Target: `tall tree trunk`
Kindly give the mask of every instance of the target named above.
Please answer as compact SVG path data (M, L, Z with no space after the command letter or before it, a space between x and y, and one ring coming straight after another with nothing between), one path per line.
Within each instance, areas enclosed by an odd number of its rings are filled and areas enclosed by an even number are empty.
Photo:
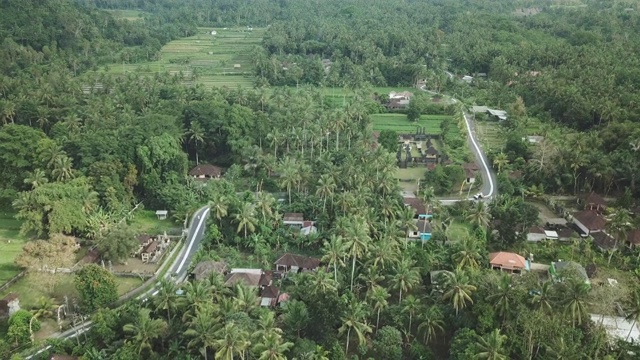
M337 261L335 261L333 265L334 265L334 279L337 284Z
M356 259L355 254L353 255L352 266L351 280L351 284L350 288L352 292L353 291L354 279L355 271L355 267Z
M379 327L379 323L381 308L379 308L377 312L376 330L377 333Z
M402 301L402 288L400 288L399 295L399 305Z
M288 190L289 204L291 207L291 185L288 185L287 190Z
M345 356L348 353L349 345L350 336L351 328L349 328L347 334L346 346L345 351Z

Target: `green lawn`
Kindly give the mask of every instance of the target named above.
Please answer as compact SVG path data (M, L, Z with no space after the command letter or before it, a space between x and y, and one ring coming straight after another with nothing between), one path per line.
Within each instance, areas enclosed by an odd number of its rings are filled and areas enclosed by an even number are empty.
M166 220L158 220L154 210L135 210L134 217L131 223L131 227L138 233L145 233L151 235L161 234L165 231L169 232L173 228L180 227L176 225L170 217L171 213Z
M0 284L2 284L10 279L22 270L14 264L15 257L20 253L24 244L26 243L27 239L19 234L19 230L21 225L20 221L15 219L15 212L0 211Z
M389 130L393 130L400 134L411 134L415 133L418 127L424 127L427 134L441 134L440 125L443 120L448 118L452 119L453 117L449 115L422 115L420 120L417 122L412 122L408 120L405 114L387 113L389 114L373 114L370 116L373 124L374 131ZM452 125L450 129L451 134L460 131L452 120Z
M492 121L476 121L476 128L478 137L484 150L488 152L492 150L499 150L503 149L507 138L504 136L504 132L501 128L498 122ZM525 133L528 135L539 135L543 124L537 119L529 119L526 124L525 129Z
M353 95L353 91L348 89L336 87L324 87L319 89L328 103L334 106L340 106L349 101ZM421 91L413 87L372 87L372 95L385 96L392 92L399 92L408 91L415 94ZM447 97L445 96L438 102L434 102L434 104L446 104Z
M403 169L399 167L396 171L396 179L407 181L411 180L415 181L424 177L425 172L427 171L426 167L421 166L417 167L410 167Z
M198 28L198 33L193 36L172 41L165 45L161 50L160 59L152 62L130 64L122 63L115 63L107 66L102 70L112 74L122 74L132 72L139 74L150 75L157 73L183 74L185 83L199 83L209 87L224 87L253 86L253 74L250 53L253 46L260 45L265 29L255 29L251 31L247 31L242 28L229 28L228 30L208 28ZM212 30L216 31L217 35L211 35Z

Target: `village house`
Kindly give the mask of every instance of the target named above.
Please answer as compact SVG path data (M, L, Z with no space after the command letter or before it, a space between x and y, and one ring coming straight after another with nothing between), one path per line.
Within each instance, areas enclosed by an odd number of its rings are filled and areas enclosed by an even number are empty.
M16 312L20 310L19 298L17 294L13 293L10 293L0 300L0 318L5 317L9 317Z
M198 263L193 270L192 273L193 276L196 281L207 279L211 273L216 273L221 275L225 275L228 270L228 264L223 261L218 261L211 260Z
M546 235L545 231L542 227L538 226L534 226L530 228L529 229L527 233L527 241L536 242L538 242L546 239Z
M601 196L595 192L591 192L590 194L586 196L583 200L584 204L584 210L592 210L597 212L602 213L606 210L607 206L607 201Z
M640 229L636 229L628 233L626 242L630 247L639 246L640 246Z
M232 287L239 283L241 283L249 287L257 288L260 286L264 273L261 269L239 269L232 269L225 277L225 286ZM263 282L271 283L268 280L264 280Z
M218 179L223 175L223 169L217 166L212 165L208 164L200 164L189 171L189 176L199 180L203 180Z
M166 210L157 210L155 213L159 221L160 220L165 220L167 219L168 211Z
M279 288L270 284L269 286L265 286L261 289L260 294L261 301L259 306L268 307L274 307L278 305L282 295Z
M391 110L399 110L406 109L409 105L410 101L413 96L413 93L406 91L401 92L390 92L388 98L387 102L386 107Z
M585 210L573 215L573 223L581 230L584 235L582 236L587 236L593 233L600 232L605 229L606 221L605 217L600 213L594 210Z
M476 174L479 170L478 164L474 163L467 163L463 165L463 169L465 173L466 181L466 183L470 184L475 183Z
M415 225L417 229L416 230L412 229L407 231L407 236L409 240L416 240L427 241L431 239L432 233L432 228L429 220L425 219L421 219L415 220Z
M596 232L589 235L593 238L593 242L601 251L605 251L609 250L616 249L618 245L615 238L609 234L604 231Z
M533 136L527 136L521 139L524 141L527 141L528 143L535 144L540 143L545 140L543 136L531 135Z
M301 234L306 236L312 234L317 233L317 229L314 221L305 220L303 213L285 213L283 216L283 223L284 225L292 228L299 229Z
M279 258L274 262L275 268L276 271L286 273L290 272L297 273L303 271L315 271L320 265L320 259L287 253L285 253Z
M431 217L431 216L427 211L425 206L421 200L417 198L413 197L404 197L403 199L403 203L405 207L410 207L414 209L415 211L415 218L417 219L421 217L426 217L424 218Z
M489 108L486 106L472 106L470 109L472 113L476 114L480 113L482 114L486 114L489 119L500 121L503 121L507 120L507 112L503 110L493 109Z
M517 274L521 273L524 270L528 270L527 262L524 257L514 253L506 252L495 252L489 254L490 265L493 270L498 270L510 273Z
M136 237L136 238L138 242L138 247L136 251L131 254L131 257L136 257L140 255L145 249L148 246L153 242L153 237L147 234L141 234Z

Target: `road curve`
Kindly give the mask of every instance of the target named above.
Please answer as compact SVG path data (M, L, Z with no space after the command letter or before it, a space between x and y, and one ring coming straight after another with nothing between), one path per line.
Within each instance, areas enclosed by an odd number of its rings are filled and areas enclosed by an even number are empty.
M187 278L189 265L199 248L206 230L206 220L210 210L209 206L205 206L194 212L190 222L186 239L188 240L181 249L179 254L167 269L164 276L165 279L170 279L178 284ZM87 331L91 328L91 320L86 322L57 335L52 338L65 339L71 339L76 337ZM158 293L159 281L155 286L136 298L137 300L145 301ZM26 360L29 360L50 349L52 345L48 345L32 355L25 357Z
M476 134L474 121L471 115L462 109L468 136L468 145L475 158L477 164L479 164L483 182L480 191L483 195L484 201L489 201L498 195L497 181L495 173L479 144ZM451 205L462 200L474 200L473 197L461 199L460 198L450 199L440 199L439 201L444 205ZM420 90L433 94L437 94L434 92L426 89L426 86L422 85ZM452 104L458 103L458 99L452 98L451 99ZM453 75L447 71L447 75L451 76Z

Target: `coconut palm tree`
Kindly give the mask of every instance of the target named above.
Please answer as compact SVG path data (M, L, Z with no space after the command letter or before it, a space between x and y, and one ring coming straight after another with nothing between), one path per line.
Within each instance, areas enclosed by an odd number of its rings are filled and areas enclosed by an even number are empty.
M403 258L397 266L395 274L391 276L390 281L391 288L399 291L399 298L398 302L401 303L403 293L411 290L419 284L420 280L419 269L415 267L413 261L407 258Z
M236 308L240 311L249 314L253 312L259 304L258 293L256 288L251 288L247 286L242 283L237 283L235 286L234 302L236 303Z
M284 311L282 320L286 327L296 332L298 338L300 338L301 332L308 324L310 319L309 313L305 304L306 303L296 300L287 301Z
M313 291L320 293L333 292L337 292L337 283L331 277L330 273L323 271L317 271L311 275L311 278L313 286Z
M478 359L495 360L504 360L508 359L508 356L504 354L504 344L507 338L505 335L501 335L499 329L494 329L492 332L482 337L478 335L475 347L475 354L474 358Z
M249 337L248 333L240 328L235 322L232 321L227 323L224 327L218 330L215 334L216 339L214 342L214 346L217 350L215 356L215 360L234 360L234 356L239 355L242 359L244 353L250 345Z
M289 205L291 205L292 199L292 189L303 179L299 170L299 165L294 158L287 157L282 160L279 166L280 180L280 186L287 189L288 197L289 201Z
M252 335L253 338L256 339L256 343L261 339L272 333L278 335L282 335L282 330L276 326L276 322L275 313L270 311L261 313L258 322L258 328Z
M238 225L237 229L237 233L240 233L243 229L244 233L244 236L246 239L248 231L253 232L255 231L257 223L255 205L249 202L245 202L241 204L238 212L233 216L235 220Z
M354 331L360 344L365 343L365 335L373 331L366 321L366 304L353 299L349 304L344 316L341 319L342 325L339 329L339 334L342 335L346 332L346 338L345 353L348 353L351 332Z
M210 202L210 206L219 222L219 224L221 224L221 220L228 215L228 199L223 195L219 195L217 198Z
M29 184L34 189L48 182L48 180L44 171L40 169L36 169L32 172L27 172L27 176L24 180L24 184Z
M503 167L507 165L508 165L509 161L507 156L505 153L501 152L494 157L493 164L497 168L499 173L501 172Z
M424 333L424 339L425 345L428 345L430 340L436 336L438 332L443 333L444 331L444 326L443 315L441 310L438 306L434 305L429 307L424 311L421 312L419 316L420 323L418 326L418 332Z
M327 211L326 210L326 204L329 197L333 198L333 194L334 194L337 187L335 183L334 178L328 174L324 174L320 176L318 182L318 186L316 191L316 195L323 199L323 212Z
M379 241L373 246L369 253L370 257L369 263L384 270L386 266L398 263L400 251L397 239L393 234L389 234L383 233L380 237Z
M630 330L626 338L626 341L629 341L629 339L633 330L640 319L640 289L634 289L630 295L629 299L626 300L624 304L624 310L626 314L626 318L628 321L632 321L632 325Z
M284 354L293 347L293 343L289 342L283 342L282 337L277 334L273 333L267 333L253 348L253 352L258 356L258 360L286 360L287 358Z
M477 201L471 210L468 216L467 215L467 220L473 224L480 227L485 228L489 225L490 219L490 214L488 206L482 201Z
M586 318L588 314L587 311L587 306L589 305L588 294L590 286L580 279L574 279L562 284L562 291L558 292L561 297L559 303L564 307L565 311L571 318L573 326L582 324L582 320Z
M58 181L63 182L71 179L74 177L74 173L72 161L68 156L64 155L56 158L53 169L51 175Z
M379 328L380 314L382 310L386 309L389 305L387 299L391 296L385 288L378 286L373 289L367 296L368 301L373 305L373 310L376 311L376 333Z
M618 239L626 239L628 234L633 228L632 219L628 210L624 209L609 209L610 214L612 214L608 216L608 221L607 225L608 229L615 238L615 244L612 250L608 259L608 264L610 264L613 254L615 250L618 246Z
M323 248L324 255L321 260L329 266L333 266L334 272L334 279L336 283L338 282L337 275L337 270L338 266L345 266L344 258L346 257L347 251L342 236L333 234L328 241L324 241Z
M184 305L183 321L190 316L195 316L197 310L204 307L211 302L212 296L211 288L207 282L199 281L186 282L184 297L179 303Z
M204 141L204 134L205 136L204 130L201 124L197 121L192 121L189 128L185 133L186 138L189 143L193 143L195 151L196 159L196 165L199 165L198 144Z
M476 269L480 267L479 261L481 260L480 249L478 242L475 238L471 236L466 236L459 245L459 249L452 257L456 265L456 269L463 270L467 268Z
M412 328L412 322L413 318L416 313L422 306L422 305L419 299L412 295L408 295L402 303L403 306L401 310L403 314L408 314L409 320L408 331L411 332Z
M345 229L346 235L346 241L345 246L348 250L348 254L352 257L351 284L350 290L353 291L355 271L355 267L357 259L361 258L368 248L371 240L368 233L368 228L363 217L357 216L350 219L352 220L349 226Z
M257 193L256 206L262 217L263 223L266 224L267 217L273 217L273 208L276 203L276 200L271 194L261 191Z
M192 316L188 323L188 328L184 333L185 337L192 338L187 345L187 348L199 347L201 354L203 354L205 360L208 360L208 351L214 344L216 339L215 334L219 329L220 320L214 310L213 304L209 303L208 305L196 309L195 316Z
M496 289L495 289L487 296L487 300L494 306L496 310L503 320L506 320L509 316L511 312L511 304L513 300L513 293L514 291L512 281L513 277L507 274L503 274L501 277Z
M138 349L138 354L141 354L144 349L148 349L153 354L152 341L161 337L168 331L168 325L163 319L152 319L150 316L150 310L145 308L138 309L138 316L135 322L123 326L123 331L129 335L129 339L133 342Z
M547 313L550 313L553 309L553 289L550 281L545 281L542 285L540 291L532 296L531 303L534 307Z
M160 286L158 290L158 294L152 299L155 305L155 310L158 311L162 310L166 311L168 321L171 322L172 318L172 311L178 307L179 303L179 298L177 294L177 287L174 282L164 278L160 280Z
M473 285L469 284L466 276L461 271L456 269L453 273L450 272L444 273L444 287L445 291L443 294L443 300L450 300L457 315L461 309L463 309L469 304L474 304L471 295L478 289Z
M58 307L53 298L48 298L43 296L38 299L36 307L31 311L32 314L36 319L53 317L54 313Z

